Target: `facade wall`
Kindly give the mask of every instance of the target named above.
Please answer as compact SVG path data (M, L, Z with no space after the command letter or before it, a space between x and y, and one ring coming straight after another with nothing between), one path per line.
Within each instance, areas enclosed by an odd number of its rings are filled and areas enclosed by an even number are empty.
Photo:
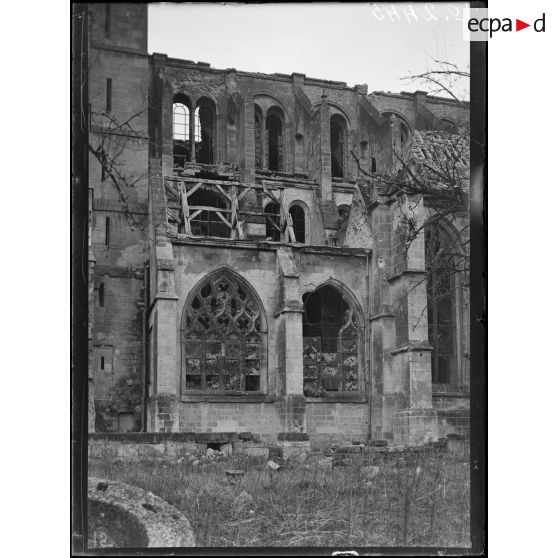
M147 88L148 82L147 23L146 12L141 6L130 4L111 4L108 31L105 24L105 4L91 4L90 9L89 79L90 123L90 150L104 149L108 165L114 162L114 174L118 187L111 178L107 168L103 174L100 158L90 151L89 164L89 186L92 191L92 208L90 242L95 261L93 270L94 298L94 320L92 331L96 431L118 432L120 416L121 427L141 430L143 421L144 379L145 374L143 312L145 301L144 266L149 256L148 211L148 181ZM107 78L111 79L110 106L107 107ZM130 122L128 127L119 127L122 122Z
M90 155L90 186L93 191L91 246L94 255L95 319L92 330L95 403L98 431L115 432L133 414L133 430L180 432L256 432L270 444L279 434L308 435L314 445L333 440L391 439L400 441L464 430L469 377L466 300L461 301L460 396L451 400L433 391L430 376L425 286L419 286L424 275L424 241L420 236L406 254L398 213L402 206L389 200L369 175L362 173L348 150L353 150L362 168L371 170L374 159L382 171L394 168L391 143L399 138L401 122L388 116L394 113L413 129L429 129L444 117L459 125L467 116L469 108L421 94L367 94L367 86L320 80L301 75L263 74L213 69L207 64L147 54L146 5L111 5L111 25L107 33L104 6L92 5L90 56L91 143L94 149L103 144L109 160L117 162L116 182L102 173L98 155ZM226 267L244 279L260 299L267 322L266 361L259 394L221 395L182 393L181 320L184 306L194 287L210 273ZM340 290L357 308L362 321L359 391L349 397L305 398L302 394L302 296L327 282ZM175 174L204 180L235 181L261 189L244 197L239 210L246 213L245 240L186 238L181 232L168 233L164 177ZM214 164L193 163L173 172L172 100L175 93L186 94L193 108L201 97L215 103ZM261 187L281 189L286 208L298 203L305 211L305 244L265 242L265 198ZM257 170L253 107L259 107L263 117L279 107L283 113L282 168L274 173L267 169L265 127L261 141L263 168ZM341 116L346 126L343 178L331 178L330 116ZM112 107L106 114L106 78L112 79ZM338 206L352 207L343 233ZM114 129L115 122L133 122L133 128Z

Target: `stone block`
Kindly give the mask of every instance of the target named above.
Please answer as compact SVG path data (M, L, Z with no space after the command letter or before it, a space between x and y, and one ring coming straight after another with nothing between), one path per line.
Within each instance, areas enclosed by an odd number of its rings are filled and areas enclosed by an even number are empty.
M269 448L265 447L248 447L244 449L242 453L249 456L258 457L264 457L266 458L271 457L270 453Z
M138 444L123 444L116 447L116 453L117 457L122 458L138 458Z
M141 456L163 456L165 452L165 444L138 444L138 454Z
M338 447L335 451L339 453L361 453L363 449L359 446L350 445L352 446L342 446Z
M301 442L305 442L310 440L308 433L295 432L284 432L278 434L278 441Z

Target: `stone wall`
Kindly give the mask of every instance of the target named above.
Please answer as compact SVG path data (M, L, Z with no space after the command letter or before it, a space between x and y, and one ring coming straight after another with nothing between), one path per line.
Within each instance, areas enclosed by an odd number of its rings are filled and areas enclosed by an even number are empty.
M442 433L466 430L464 406L452 408L439 397L432 408L429 375L426 318L419 313L426 303L423 287L412 288L424 275L424 242L420 237L405 258L403 230L397 228L396 208L376 186L368 189L347 149L356 149L364 168L371 168L373 155L382 171L393 164L391 146L402 122L381 117L381 113L395 113L413 129L430 128L444 117L458 124L468 117L468 107L420 93L367 94L367 86L312 78L301 74L262 74L210 68L210 64L147 54L147 6L134 4L112 5L107 29L105 5L92 5L90 57L91 142L94 148L104 144L108 158L117 156L116 167L125 180L107 178L95 154L90 155L90 185L93 191L91 230L95 301L91 343L97 431L114 432L121 429L179 432L257 432L265 442L274 443L281 432L308 433L318 445L327 440L420 438L438 424ZM276 245L263 241L264 222L259 215L247 216L249 238L245 242L226 239L172 239L167 235L163 175L172 173L172 95L180 91L189 97L193 107L202 96L215 102L215 171L250 184L280 186L288 206L297 203L305 209L305 245ZM199 281L219 268L227 268L243 277L260 298L267 320L266 364L261 379L261 394L236 397L181 394L181 317L187 298ZM312 400L303 398L300 341L302 295L329 281L354 301L367 328L363 335L360 388L356 398ZM265 114L274 106L283 110L283 172L255 171L254 104ZM345 177L331 180L329 116L340 115L346 123ZM337 239L336 205L353 205L346 232L338 247L325 246ZM245 196L241 210L263 211L261 192ZM468 384L468 343L463 344L460 379L464 387ZM109 128L132 117L132 130L106 135ZM107 115L106 78L112 79L111 106ZM173 453L165 444L142 451ZM189 172L211 172L197 167ZM287 254L278 258L278 246ZM353 187L358 178L357 196Z
M141 429L143 409L144 348L143 344L144 266L148 258L148 156L147 111L148 98L147 13L143 6L132 4L111 4L109 13L105 12L105 4L90 4L91 18L89 96L91 113L90 144L96 150L103 146L107 165L104 173L98 156L89 153L89 186L92 191L91 246L96 262L92 270L94 289L94 320L92 326L92 383L90 387L95 397L95 430L113 432L121 428ZM110 108L107 104L106 79L111 78ZM127 120L130 125L124 128L118 127ZM106 26L106 14L110 20Z

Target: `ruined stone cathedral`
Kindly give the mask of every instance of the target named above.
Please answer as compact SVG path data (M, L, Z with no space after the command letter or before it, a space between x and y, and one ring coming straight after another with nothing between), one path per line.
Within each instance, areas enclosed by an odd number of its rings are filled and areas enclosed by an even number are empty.
M89 374L90 432L212 433L230 439L247 431L270 445L305 442L317 447L324 443L383 440L393 444L419 443L454 433L467 434L469 421L469 315L466 277L453 276L443 300L432 300L424 236L436 230L448 241L466 225L466 218L438 220L429 228L429 198L394 194L382 177L399 173L403 156L420 164L451 149L452 139L469 125L469 105L423 93L368 92L368 86L314 78L301 73L269 74L214 68L208 63L147 53L147 4L90 4L89 9L89 73L90 305ZM415 222L427 223L409 246L402 240L402 215L412 210ZM459 161L468 170L468 152Z

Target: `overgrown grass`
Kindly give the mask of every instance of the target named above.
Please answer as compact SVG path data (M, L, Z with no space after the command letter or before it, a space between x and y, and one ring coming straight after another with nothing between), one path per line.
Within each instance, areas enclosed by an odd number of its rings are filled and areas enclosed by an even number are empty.
M399 454L352 454L347 466L328 469L288 462L284 470L274 472L266 466L267 459L242 456L236 456L201 467L185 463L164 463L152 461L124 462L112 459L93 459L90 464L89 475L130 483L155 493L186 514L194 528L199 546L228 547L255 546L452 546L469 547L469 466L467 456L458 456L433 448L424 451ZM253 497L253 505L238 508L234 500L244 490ZM225 469L243 469L246 474L233 484L225 473ZM360 468L369 465L379 466L379 473L373 478Z

